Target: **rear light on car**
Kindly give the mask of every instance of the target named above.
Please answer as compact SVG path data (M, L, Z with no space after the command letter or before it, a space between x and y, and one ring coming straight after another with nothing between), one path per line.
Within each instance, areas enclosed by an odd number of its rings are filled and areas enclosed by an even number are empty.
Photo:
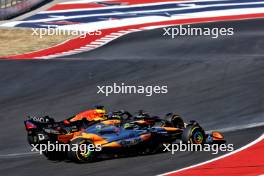
M28 130L37 128L37 126L32 123L28 121L27 120L25 124L26 128L27 130L28 128Z
M65 120L62 122L66 125L69 125L71 123L67 120Z

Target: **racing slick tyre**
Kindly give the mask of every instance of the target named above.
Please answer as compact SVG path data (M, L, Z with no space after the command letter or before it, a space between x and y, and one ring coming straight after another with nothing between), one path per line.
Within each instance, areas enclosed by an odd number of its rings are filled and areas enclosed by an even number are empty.
M52 151L44 151L43 154L48 160L56 161L57 160L63 160L65 157L63 153L64 152Z
M192 144L204 144L206 140L206 136L204 131L199 125L195 124L189 124L184 130L182 134L182 142L187 144L189 142Z
M33 134L28 134L27 136L27 140L30 145L35 144L39 143L38 142L38 138L37 135L32 133Z
M173 114L171 118L171 123L173 127L183 129L184 127L184 122L182 118L180 118L182 117L176 114Z
M68 151L67 155L69 160L80 163L89 162L91 162L95 160L96 159L95 154L96 151L88 150L86 151L88 145L95 145L92 142L92 141L86 139L80 138L78 138L71 141L71 150ZM77 146L78 146L78 149L76 150L72 150L72 149ZM86 147L86 149L82 148L85 147ZM86 145L81 145L84 144ZM83 152L84 150L85 152Z

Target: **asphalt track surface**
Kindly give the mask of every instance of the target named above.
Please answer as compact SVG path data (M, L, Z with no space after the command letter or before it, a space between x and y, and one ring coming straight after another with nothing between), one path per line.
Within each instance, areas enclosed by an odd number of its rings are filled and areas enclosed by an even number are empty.
M90 52L69 57L50 60L34 60L22 61L0 60L0 114L1 120L0 127L0 175L104 175L108 174L115 175L152 175L159 174L201 162L217 156L205 152L180 152L174 155L167 153L143 156L104 160L96 163L78 164L66 161L52 162L37 154L28 154L30 148L27 143L22 118L29 114L43 115L48 114L59 120L67 117L98 104L103 104L111 110L120 109L126 109L132 112L143 109L158 115L173 111L179 113L187 120L195 119L206 129L210 130L217 129L234 129L224 133L229 143L233 143L236 149L254 140L264 132L263 126L238 130L250 124L264 122L263 114L264 110L263 98L264 82L264 55L263 26L264 20L248 20L250 21L226 22L198 25L205 27L235 27L235 36L223 37L214 40L209 37L179 37L173 40L163 36L162 29L131 34L115 41L106 46ZM107 97L102 94L97 94L97 85L112 85L114 81L119 84L123 82L127 85L168 85L169 93L147 97L143 95L111 95Z

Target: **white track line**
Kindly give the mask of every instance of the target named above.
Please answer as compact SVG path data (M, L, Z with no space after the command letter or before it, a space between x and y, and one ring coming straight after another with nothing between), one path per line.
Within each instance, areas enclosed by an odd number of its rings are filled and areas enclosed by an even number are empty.
M20 156L33 155L38 153L40 152L25 152L21 153L16 153L6 154L0 155L0 158L2 158L15 157Z
M46 56L41 57L37 57L35 58L42 59L50 59L61 56L65 56L74 54L81 53L85 51L88 51L99 48L100 47L107 44L115 39L116 39L126 34L134 32L140 31L142 30L135 29L131 29L129 30L122 30L122 32L114 32L104 36L104 37L98 39L82 47L78 48L65 52L58 53Z
M217 131L226 132L238 131L239 130L252 128L264 126L264 122L257 122L255 123L242 125L235 127L229 127L220 129L212 130L208 130L207 132Z
M167 5L174 4L182 4L183 2L183 7L186 7L186 3L192 4L190 3L205 2L219 2L219 0L190 0L186 1L184 0L182 1L173 1L155 2L150 2L142 4L134 4L124 5L126 4L119 6L109 6L93 8L89 8L73 9L60 10L56 10L44 11L38 13L41 14L57 13L74 12L78 12L90 10L89 11L105 10L109 10L116 9L116 10L124 8L144 7L159 5L164 5L169 4ZM229 0L222 0L222 2L227 2L227 4ZM74 2L75 3L68 3L71 4L78 4ZM229 4L231 4L230 2ZM193 4L192 5L193 7Z
M221 156L204 162L190 166L177 170L165 173L158 175L159 176L165 176L169 174L173 174L186 170L194 168L200 166L216 161L227 157L231 155L233 155L252 146L260 142L264 139L264 134L261 135L261 136L252 142L242 147L241 148L234 151Z

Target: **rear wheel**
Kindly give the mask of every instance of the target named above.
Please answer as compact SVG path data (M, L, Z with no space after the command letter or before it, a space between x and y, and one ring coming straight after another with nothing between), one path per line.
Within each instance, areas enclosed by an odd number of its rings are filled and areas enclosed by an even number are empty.
M192 144L204 144L206 139L205 133L203 129L198 125L195 125L191 124L193 125L188 125L184 130L182 135L182 139L183 143L187 143L190 142Z
M93 145L92 141L86 139L80 138L78 138L71 141L71 150L69 151L68 152L68 158L73 161L78 162L90 162L95 160L96 159L96 155L95 150L89 150L88 147L89 145ZM72 150L74 147L77 150Z
M38 142L38 138L36 134L34 133L30 134L28 134L27 137L28 142L30 145L35 144L39 143Z
M152 154L153 154L157 153L162 152L163 146L163 144L161 143L154 143L148 146L144 149L143 154L147 155Z
M44 151L43 154L48 160L54 160L52 161L58 160L62 160L66 157L65 156L63 152L53 151Z

